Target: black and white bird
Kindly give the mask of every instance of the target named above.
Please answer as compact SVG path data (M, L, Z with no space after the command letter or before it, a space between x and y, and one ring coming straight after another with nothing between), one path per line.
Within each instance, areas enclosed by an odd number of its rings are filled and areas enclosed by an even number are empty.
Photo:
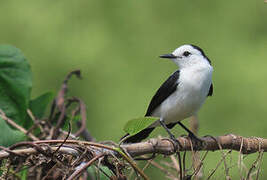
M139 142L149 136L150 133L158 126L163 126L174 141L175 139L169 129L173 128L177 124L183 127L188 133L191 138L198 138L180 122L184 119L196 114L208 96L212 96L213 92L212 77L213 68L210 61L201 48L194 45L182 45L170 54L161 55L160 58L166 58L172 60L175 64L179 66L179 70L173 73L161 86L153 97L146 112L145 116L159 117L160 119L152 124L150 126L136 134L127 138L128 134L123 137L123 143L130 143Z

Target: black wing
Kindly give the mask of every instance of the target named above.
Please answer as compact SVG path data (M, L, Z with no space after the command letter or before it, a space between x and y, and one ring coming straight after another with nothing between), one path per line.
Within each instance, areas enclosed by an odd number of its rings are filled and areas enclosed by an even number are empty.
M212 96L213 94L213 84L211 84L209 91L207 96Z
M145 116L151 116L152 112L168 97L176 90L178 84L177 81L179 77L179 70L175 72L161 85L161 86L157 91L155 95L153 97L150 103L146 113Z

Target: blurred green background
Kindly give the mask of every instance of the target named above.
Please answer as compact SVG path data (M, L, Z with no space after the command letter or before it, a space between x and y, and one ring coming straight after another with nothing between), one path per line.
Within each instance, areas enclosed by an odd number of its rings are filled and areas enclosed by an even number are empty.
M160 85L177 67L173 63L158 59L159 54L171 52L180 45L189 43L201 46L211 60L214 67L213 81L214 87L214 95L206 101L199 113L200 125L200 135L221 135L232 133L247 136L257 136L267 138L267 49L267 5L262 0L208 1L184 0L157 1L153 0L141 1L102 1L98 0L62 1L37 1L33 0L23 1L11 1L1 1L0 10L0 43L13 45L21 49L31 63L34 78L33 85L33 98L49 90L57 91L65 75L72 70L81 68L83 80L70 80L70 94L81 97L87 103L88 119L88 129L97 140L112 140L117 141L123 134L123 126L127 120L142 116L145 112L151 98ZM221 154L210 152L204 166L204 172L208 173L218 162ZM161 179L164 175L159 175L151 168L147 173L155 179ZM267 177L267 159L264 160L261 178ZM231 171L231 176L235 178L239 177L237 169ZM153 135L161 134L165 137L166 133L159 128ZM177 126L174 130L177 135L185 132ZM255 156L250 156L247 165L250 165ZM217 179L221 179L223 172L217 174ZM232 158L237 159L238 154L234 154Z

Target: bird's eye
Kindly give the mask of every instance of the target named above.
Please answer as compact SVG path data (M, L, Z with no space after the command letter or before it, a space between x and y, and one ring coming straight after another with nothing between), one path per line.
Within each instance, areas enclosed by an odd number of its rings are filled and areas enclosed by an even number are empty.
M182 54L186 57L189 56L191 53L187 51L186 51Z

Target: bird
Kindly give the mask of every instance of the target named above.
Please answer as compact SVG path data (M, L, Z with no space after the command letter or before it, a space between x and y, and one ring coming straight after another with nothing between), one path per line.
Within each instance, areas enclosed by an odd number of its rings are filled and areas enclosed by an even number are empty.
M173 128L177 123L188 132L191 139L200 140L188 128L181 123L181 121L191 116L196 115L208 96L212 96L213 92L212 76L213 70L210 59L209 59L201 48L195 45L190 44L186 44L179 47L169 54L165 54L158 56L161 58L168 59L174 62L179 68L179 69L169 76L169 77L160 87L156 92L149 104L145 116L159 117L160 118L146 128L142 130L138 133L130 137L128 133L120 139L125 143L134 143L139 142L148 137L149 135L156 127L161 126L166 130L172 140L177 141L169 129Z

